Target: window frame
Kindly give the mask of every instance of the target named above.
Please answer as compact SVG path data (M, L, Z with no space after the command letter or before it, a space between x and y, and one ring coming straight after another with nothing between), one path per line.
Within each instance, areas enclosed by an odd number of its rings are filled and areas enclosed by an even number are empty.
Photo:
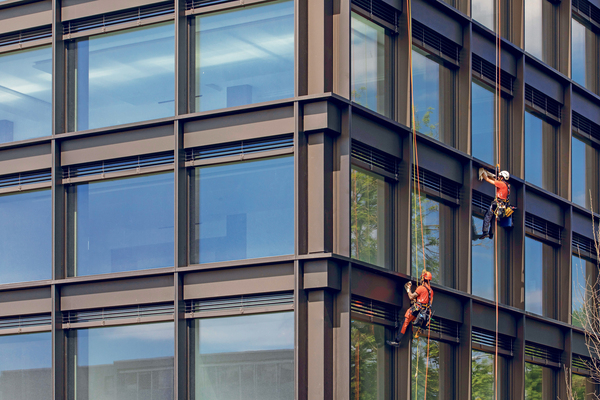
M542 314L538 314L525 310L525 312L548 318L556 319L558 308L559 297L553 296L560 282L558 277L560 257L561 245L546 239L541 236L526 232L525 237L540 243L542 246L542 257L545 245L552 250L552 258L551 265L545 264L543 257L541 261L542 267L542 289L541 298ZM527 296L526 284L527 280L526 267L528 263L525 262L526 252L526 247L524 242L523 252L524 250L524 262L525 266L524 273L524 294L525 292L524 304L526 304ZM553 279L550 283L548 278Z

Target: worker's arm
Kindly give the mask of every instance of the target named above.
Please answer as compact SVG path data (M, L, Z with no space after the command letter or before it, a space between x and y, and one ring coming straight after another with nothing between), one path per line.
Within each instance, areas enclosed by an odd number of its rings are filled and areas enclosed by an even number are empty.
M484 173L483 178L484 180L489 183L493 185L495 185L495 180L487 176L489 175L485 174Z
M405 286L409 299L412 300L416 299L418 296L418 294L416 292L412 293L411 291L412 283L410 282L408 282Z

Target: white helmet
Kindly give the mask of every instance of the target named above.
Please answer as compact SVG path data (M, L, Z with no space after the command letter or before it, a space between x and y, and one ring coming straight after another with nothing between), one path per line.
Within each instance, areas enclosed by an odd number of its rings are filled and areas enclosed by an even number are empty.
M506 171L501 171L500 173L499 171L499 176L505 180L506 181L508 181L510 177L509 173Z

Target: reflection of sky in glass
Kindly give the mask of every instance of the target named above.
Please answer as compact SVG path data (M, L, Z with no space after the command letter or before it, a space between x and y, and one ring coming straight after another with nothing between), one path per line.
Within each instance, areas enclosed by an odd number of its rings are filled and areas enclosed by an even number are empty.
M418 196L413 196L412 235L412 272L413 276L419 276L423 268L423 242L425 247L425 258L427 270L432 273L432 281L440 283L440 244L440 203L421 195L421 203L419 207ZM421 215L423 218L423 235L421 235ZM421 239L424 235L424 240Z
M203 354L246 352L270 350L294 349L294 312L279 313L261 314L196 320L196 333L198 338L197 353Z
M583 207L587 206L589 196L586 184L587 179L586 175L593 172L586 169L589 162L586 158L587 148L588 146L583 142L572 136L572 201L577 204Z
M576 19L572 19L572 79L576 82L585 87L586 81L586 28L580 23Z
M587 286L586 277L587 262L573 254L572 259L572 313L574 313L582 308L585 300L585 295ZM574 315L572 321L573 325L582 326L579 318Z
M50 46L8 53L0 56L0 143L22 140L51 135L51 88L52 78L51 65L52 55Z
M75 218L77 222L75 231L77 235L76 246L76 267L78 276L105 273L173 266L174 258L174 228L173 215L174 211L173 173L163 173L122 179L101 181L77 185L69 187L68 196L76 197L77 206L75 210L70 200L69 218Z
M412 56L413 72L414 96L415 118L416 129L420 132L439 140L440 124L440 65L434 61L426 57L425 53L413 46Z
M543 149L543 136L542 127L543 121L526 111L525 116L525 155L524 159L525 163L525 180L540 187L543 187L543 155L541 150Z
M485 26L491 30L494 30L495 22L495 12L496 6L494 0L472 0L472 18L478 22Z
M174 327L173 322L164 322L166 323L144 324L86 329L80 329L76 331L77 339L77 360L78 366L91 366L112 364L118 361L174 357Z
M51 203L51 190L41 190L0 196L0 283L4 283L50 279L52 271L51 265L52 261L51 254L51 224L52 220Z
M543 243L540 242L526 236L525 243L525 309L527 311L541 315L543 314L542 302L543 280Z
M83 130L172 116L174 112L174 28L172 21L163 24L95 36L77 42L77 130Z
M351 86L352 100L376 112L385 109L383 104L378 104L378 99L382 99L382 93L378 93L378 87L386 87L381 85L385 78L384 74L385 64L385 29L355 13L352 13L351 25L352 33L351 42L352 40L351 56L352 61L351 70L352 75Z
M196 17L196 111L203 111L294 97L294 1L286 1Z
M478 296L492 300L495 298L495 289L494 285L495 281L494 270L494 240L487 238L485 239L472 241L472 294ZM480 230L483 223L483 218L473 217L474 223L477 228L477 235L481 234Z
M494 93L485 87L473 81L472 86L472 155L477 158L490 164L494 164L494 151L495 147L494 140Z
M542 14L542 2L547 0L525 0L525 50L541 60L543 60L543 45Z
M294 250L294 194L293 157L280 157L267 159L199 168L196 169L195 185L197 204L194 219L194 234L195 246L199 247L192 256L194 262L202 263L292 254Z

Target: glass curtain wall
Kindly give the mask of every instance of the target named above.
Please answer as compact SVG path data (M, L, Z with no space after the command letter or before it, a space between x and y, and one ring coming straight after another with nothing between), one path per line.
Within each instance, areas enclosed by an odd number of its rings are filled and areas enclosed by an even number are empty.
M572 324L579 327L584 327L585 321L585 316L584 307L588 300L588 284L590 285L594 284L597 275L595 271L596 267L594 263L579 257L575 253L572 256L572 273L571 277L572 281L572 290L571 294L572 308Z
M593 205L597 205L597 192L598 188L597 181L599 176L598 169L597 152L595 148L590 145L587 141L573 135L572 140L572 201L577 204L588 209Z
M557 7L547 0L527 0L525 3L525 50L529 53L552 67L556 68L557 64L556 54L557 42Z
M550 368L527 362L525 364L525 400L546 400L555 399L556 388L555 387L555 372Z
M390 219L389 208L390 186L384 178L360 168L353 166L351 173L351 256L356 259L382 267L389 267L386 263L386 259L389 252L388 245L388 235Z
M582 375L572 374L571 377L571 386L573 394L573 398L575 399L586 400L590 398L586 396L591 392L586 390L587 377Z
M390 363L391 359L390 354L386 351L385 336L385 326L374 324L356 320L351 321L351 335L350 376L351 399L356 400L381 400L388 399L390 395L389 380Z
M52 336L51 332L0 336L0 398L14 400L52 400Z
M278 313L199 319L193 320L190 338L190 348L193 353L190 359L191 376L190 383L191 400L261 400L265 399L294 400L294 312Z
M173 172L164 173L70 185L67 189L68 276L80 276L164 267L174 266L174 193Z
M194 54L190 86L194 95L190 102L191 112L205 111L294 97L294 1L279 1L262 5L198 16L193 20L195 33L192 37Z
M479 236L483 233L480 231L483 224L483 218L473 216L472 222L473 224L473 230L471 250L472 262L472 277L471 282L472 286L471 290L473 295L482 297L491 300L495 300L495 292L494 251L494 240L489 238L479 240Z
M42 47L0 54L0 103L0 143L24 140L52 135L52 55L51 46Z
M494 380L495 376L494 371L495 370L494 361L495 355L475 350L472 350L472 378L471 382L472 388L472 400L494 400Z
M572 79L579 84L594 92L598 93L597 82L598 67L599 63L597 58L600 53L597 48L598 39L595 33L577 19L573 18L572 23Z
M472 84L472 155L477 158L491 165L495 165L496 155L495 115L495 94L493 90L486 85L473 79Z
M425 400L425 378L427 372L427 399L447 400L454 399L455 384L454 373L456 366L455 350L453 346L443 342L432 340L429 341L429 356L427 364L427 336L412 341L411 350L411 394L410 399Z
M554 193L556 189L556 149L557 143L556 132L556 128L552 125L528 112L525 112L525 156L524 160L525 166L525 180L533 184Z
M554 286L553 278L555 269L555 249L551 246L529 237L525 237L525 310L537 314L549 317L554 317L554 308L548 298L550 294L547 289Z
M434 60L431 55L418 47L412 45L412 53L415 118L415 129L419 132L454 147L454 96L455 88L453 71Z
M67 330L67 382L68 400L147 399L174 400L174 325L172 321L163 323Z
M169 22L160 24L98 35L67 42L68 103L68 131L78 131L173 116L174 112L174 70L175 64L174 23Z
M390 117L391 113L391 66L389 54L391 46L391 39L384 28L352 11L351 18L351 93L352 101L381 114Z
M294 254L294 160L292 156L285 156L251 161L214 165L195 168L192 172L190 192L190 219L190 255L192 263L205 263Z
M8 283L52 279L52 209L51 190L38 190L0 196L0 283Z

